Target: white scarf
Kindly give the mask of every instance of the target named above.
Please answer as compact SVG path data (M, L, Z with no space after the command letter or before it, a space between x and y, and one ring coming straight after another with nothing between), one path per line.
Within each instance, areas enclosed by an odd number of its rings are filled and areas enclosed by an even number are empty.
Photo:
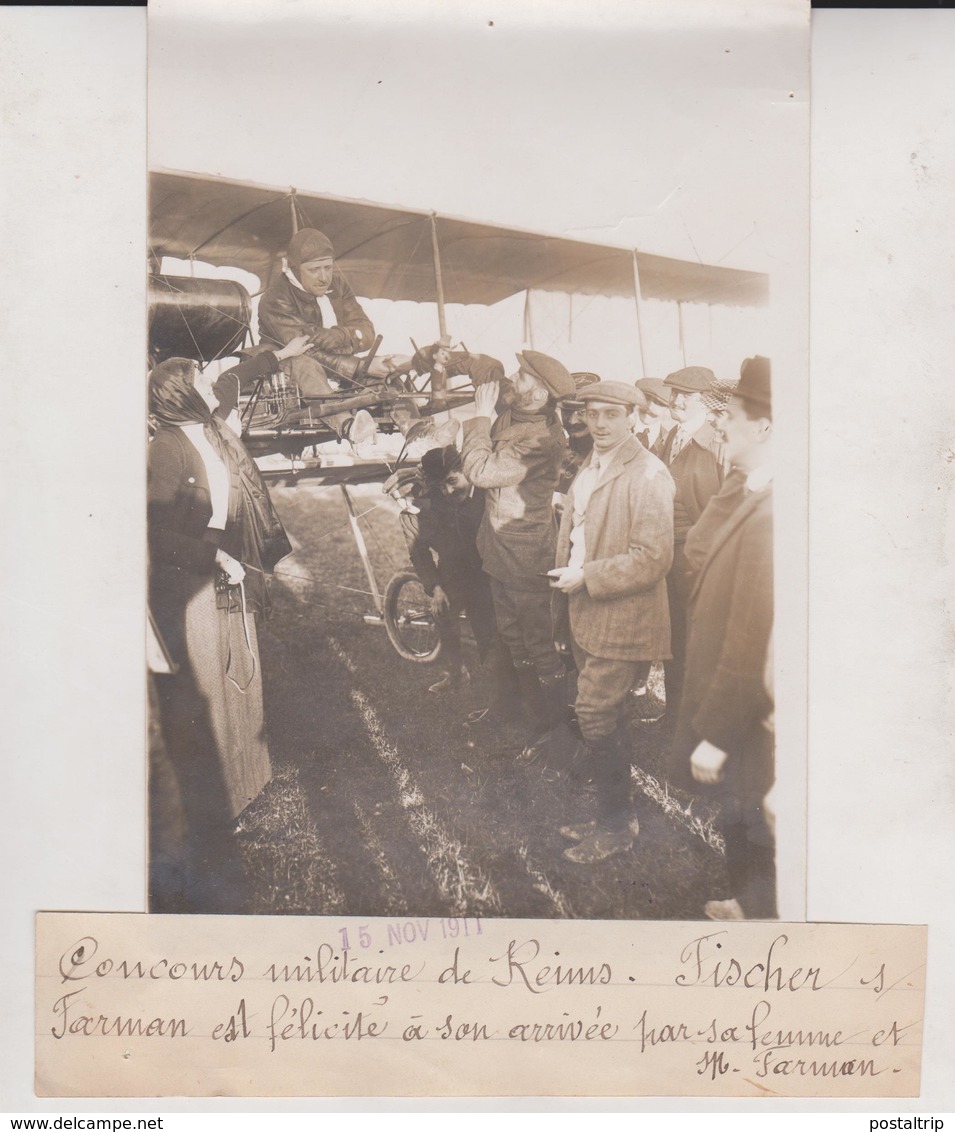
M325 328L337 326L337 317L327 294L319 296L312 296L315 300L322 317L322 324ZM306 294L310 294L302 285L290 268L286 268L285 274L296 288Z

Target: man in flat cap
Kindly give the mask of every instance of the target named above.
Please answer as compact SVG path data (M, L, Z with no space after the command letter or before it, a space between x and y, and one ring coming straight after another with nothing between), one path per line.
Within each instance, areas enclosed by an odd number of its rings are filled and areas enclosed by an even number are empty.
M552 503L566 441L558 416L558 402L574 395L575 387L569 372L559 361L532 349L517 353L519 368L506 382L486 381L475 388L475 416L464 423L462 455L464 473L472 484L486 491L486 507L477 542L485 572L489 575L498 630L513 660L526 710L537 734L555 727L568 713L564 669L554 642L550 589L546 573L554 566L557 532Z
M333 392L328 373L335 377L337 367L344 367L349 376L356 369L355 356L369 350L375 339L374 329L344 276L335 265L333 247L326 235L317 229L303 228L294 235L288 247L286 270L267 288L260 301L258 311L259 338L263 344L284 346L299 335L308 334L312 344L308 353L289 362L287 371L296 383L303 399L319 398ZM364 409L353 415L346 413L327 414L323 418L343 436L348 436L354 442L373 439L376 430L372 418Z
M664 666L667 716L672 726L677 717L685 667L686 607L691 581L690 571L685 557L684 546L688 531L700 517L711 497L719 491L723 481L723 465L719 439L707 418L708 409L704 397L715 381L715 375L708 368L693 366L671 373L663 382L670 395L670 412L677 425L667 437L661 457L668 467L676 485L674 504L674 560L667 582L670 605L672 659Z
M645 403L637 408L640 424L635 430L635 434L642 444L656 456L661 457L667 437L674 426L674 421L670 414L670 390L660 378L644 378L636 381L636 388L643 394Z
M775 778L767 661L773 623L772 414L769 359L757 356L743 362L741 379L721 416L719 427L730 464L745 477L741 490L733 483L712 499L700 523L708 528L703 563L690 595L685 687L671 755L671 779L719 802L717 824L726 845L728 898L708 902L704 910L711 919L774 918L776 914L774 845L763 802ZM709 522L711 510L722 522Z
M553 587L567 598L573 650L579 671L576 712L597 790L597 821L563 827L562 835L580 843L566 850L563 856L578 863L593 863L630 848L637 827L631 815L630 746L621 728L622 708L644 663L670 657L669 614L665 578L672 562L674 484L664 465L633 436L631 417L641 395L632 385L604 380L576 393L586 406L586 419L594 444L593 456L578 474L570 490L561 522Z

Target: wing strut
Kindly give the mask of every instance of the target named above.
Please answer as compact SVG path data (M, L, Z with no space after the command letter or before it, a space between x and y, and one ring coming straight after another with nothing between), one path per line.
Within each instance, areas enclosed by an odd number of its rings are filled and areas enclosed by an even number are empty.
M634 286L634 295L637 323L638 339L640 354L642 374L643 379L647 377L641 315L641 290L637 252L634 248L632 255Z
M523 333L524 345L534 350L533 321L531 307L531 293L529 287L525 292L525 298L523 316Z
M431 236L434 268L439 327L439 337L444 338L447 334L445 311L445 302L442 271L436 224L436 214L432 210L430 217Z
M679 346L683 360L683 366L687 365L685 330L684 320L683 303L679 301L677 303Z
M379 619L384 616L384 604L358 518L346 483L341 483L341 488L351 527L358 551L369 583L373 599Z

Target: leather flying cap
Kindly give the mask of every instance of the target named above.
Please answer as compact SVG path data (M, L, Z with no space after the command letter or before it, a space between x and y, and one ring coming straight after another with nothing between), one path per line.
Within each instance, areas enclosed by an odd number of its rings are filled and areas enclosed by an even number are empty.
M764 356L756 356L745 359L741 365L739 382L734 391L734 395L771 409L772 404L771 391L771 372L770 359Z
M664 383L669 389L688 393L705 392L715 380L715 374L708 368L696 366L690 366L682 369L668 375Z
M421 456L420 467L422 475L429 481L442 481L451 473L461 469L462 463L460 454L453 444L448 446L429 449Z
M303 265L319 259L334 258L334 249L328 237L319 230L311 228L305 228L299 230L293 237L289 244L287 258L290 269L295 273Z
M633 385L617 381L601 381L587 386L578 393L578 399L586 403L593 402L623 405L631 410L645 403L642 392Z
M573 378L565 366L557 360L545 354L532 350L524 350L515 354L521 368L542 383L556 400L575 396L576 388Z
M636 381L636 388L640 390L648 400L656 403L669 409L669 388L660 378L644 378Z

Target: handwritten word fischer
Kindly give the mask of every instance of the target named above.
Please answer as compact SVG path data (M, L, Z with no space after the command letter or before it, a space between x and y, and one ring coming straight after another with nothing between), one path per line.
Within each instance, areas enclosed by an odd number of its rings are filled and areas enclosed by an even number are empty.
M780 934L775 938L759 961L722 954L726 932L717 932L697 937L685 946L680 955L680 962L685 969L675 977L675 984L682 987L713 986L742 987L761 990L765 993L804 990L817 991L827 984L820 982L821 968L810 966L805 968L778 965L777 958L784 950L789 941L788 935Z

